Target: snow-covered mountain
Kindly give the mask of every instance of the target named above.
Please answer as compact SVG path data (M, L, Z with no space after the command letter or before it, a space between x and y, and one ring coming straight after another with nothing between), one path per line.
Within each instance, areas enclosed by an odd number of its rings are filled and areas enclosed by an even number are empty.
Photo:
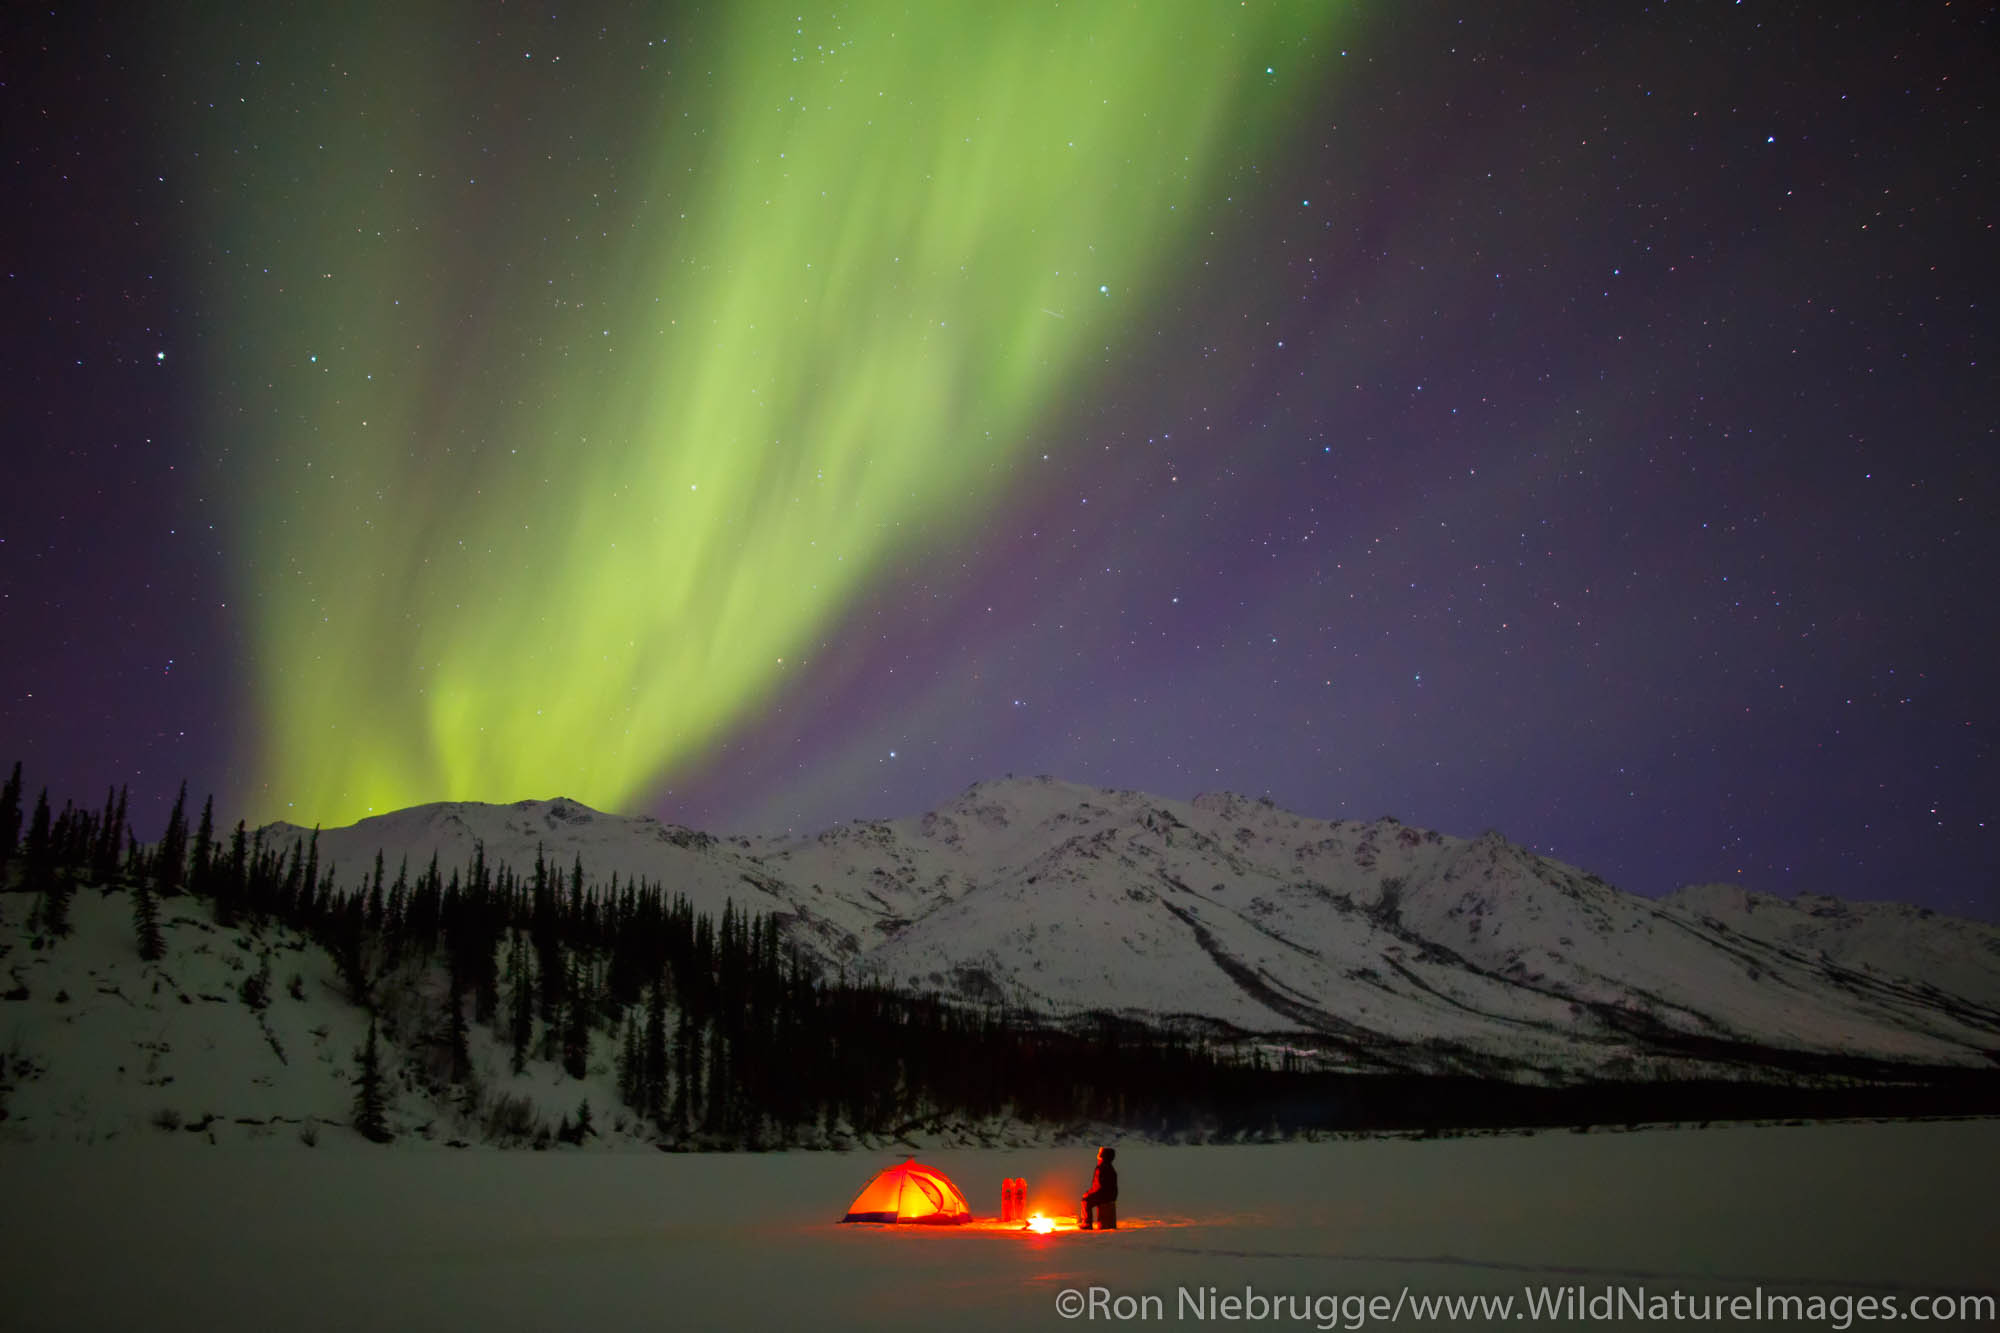
M70 896L66 933L58 937L34 922L38 894L0 892L0 1143L160 1142L354 1144L364 1141L352 1124L370 1018L325 948L277 921L219 923L209 901L184 894L155 901L163 957L145 962L135 943L134 896L128 889L81 886ZM505 1036L482 1022L466 1029L471 1077L454 1086L443 1075L450 1062L438 1040L442 970L418 962L376 969L373 990L385 1126L401 1143L551 1147L588 1114L591 1130L568 1141L595 1149L651 1150L661 1136L620 1098L616 1031L593 1034L581 1077L537 1053L515 1068ZM790 1127L793 1145L825 1148L1024 1146L1104 1138L1104 1127L1033 1125L1000 1116L951 1116L901 1126L892 1134L856 1131L844 1118Z
M414 879L435 857L443 875L466 867L483 844L488 861L526 874L540 857L565 879L580 859L590 883L603 887L615 874L622 883L639 877L664 884L672 892L685 894L697 910L719 915L728 900L755 912L789 911L787 902L760 886L763 870L744 839L725 843L710 835L653 819L601 813L571 799L520 801L507 806L469 802L422 805L362 820L355 825L319 831L317 847L322 867L332 866L336 882L350 887L373 873L374 859L380 853L388 879L405 870ZM281 848L312 836L312 831L280 821L259 830L264 848Z
M1096 1011L1194 1021L1246 1034L1286 1034L1353 1068L1489 1071L1556 1076L1724 1072L1845 1059L1988 1067L2000 1052L2000 928L1907 907L1802 896L1792 902L1723 885L1688 888L1659 901L1641 898L1487 833L1468 841L1396 822L1321 821L1228 793L1183 802L1038 778L982 783L920 818L852 823L805 838L718 838L647 819L601 814L571 800L421 806L319 833L319 855L350 885L383 853L388 867L463 866L482 843L489 859L528 868L539 854L566 871L579 858L590 882L641 877L717 913L724 903L780 914L794 942L832 968L1064 1016ZM266 847L306 835L291 825L264 829Z

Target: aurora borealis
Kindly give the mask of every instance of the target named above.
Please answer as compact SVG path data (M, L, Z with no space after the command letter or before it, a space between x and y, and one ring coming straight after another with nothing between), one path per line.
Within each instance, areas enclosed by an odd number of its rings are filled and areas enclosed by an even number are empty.
M748 4L674 42L632 82L639 123L594 148L600 190L499 191L500 214L456 229L418 225L432 191L479 199L478 122L456 99L398 97L452 62L456 31L366 41L298 129L256 151L310 170L253 173L215 221L243 226L236 298L255 337L233 348L224 375L267 387L248 422L259 470L238 500L258 533L246 591L257 610L262 789L333 823L436 798L504 800L552 786L609 809L625 807L764 702L887 561L1008 493L1007 470L1102 343L1124 337L1185 233L1220 155L1252 151L1320 58L1314 44L1328 7L1294 3L1240 13L1192 6L1171 30L1130 6L860 6L832 19ZM670 68L679 45L716 52L699 89ZM570 229L562 254L537 253Z
M1996 114L1974 91L1991 18L1944 10L1843 20L1744 3L1618 14L1551 2L1482 7L1173 3L309 8L234 3L136 27L86 12L39 17L20 36L37 69L2 90L18 138L5 415L18 483L0 497L0 749L92 801L106 779L133 783L141 829L183 776L247 816L333 823L420 801L564 796L713 829L800 827L929 809L975 780L1026 772L1178 795L1229 787L1314 815L1395 816L1462 835L1490 826L1641 892L1715 878L1994 912L1992 624L1977 593L1996 571L1991 188L1979 166Z

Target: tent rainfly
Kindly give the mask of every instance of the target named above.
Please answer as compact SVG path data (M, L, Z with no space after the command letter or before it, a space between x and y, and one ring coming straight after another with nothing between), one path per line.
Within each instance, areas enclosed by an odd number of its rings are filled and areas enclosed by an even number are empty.
M909 1160L879 1172L854 1200L842 1222L957 1224L971 1221L971 1212L961 1192L945 1175L931 1167Z

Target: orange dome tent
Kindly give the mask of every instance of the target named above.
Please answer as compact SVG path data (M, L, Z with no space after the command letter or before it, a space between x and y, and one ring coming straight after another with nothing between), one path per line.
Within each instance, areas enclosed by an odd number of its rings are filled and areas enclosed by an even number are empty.
M958 1188L943 1173L909 1159L878 1173L854 1200L842 1222L957 1224L971 1221L970 1209Z

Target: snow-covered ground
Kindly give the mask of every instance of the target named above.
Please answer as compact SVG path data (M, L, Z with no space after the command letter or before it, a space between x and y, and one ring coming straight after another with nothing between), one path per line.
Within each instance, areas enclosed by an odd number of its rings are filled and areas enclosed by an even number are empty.
M790 942L845 973L1054 1014L1110 1010L1142 1017L1191 1016L1254 1032L1307 1033L1332 1063L1438 1072L1500 1068L1551 1078L1753 1075L1764 1049L1984 1069L2000 1044L2000 928L1893 903L1847 903L1814 894L1786 900L1728 885L1693 886L1663 900L1644 899L1489 833L1467 840L1398 822L1315 819L1225 792L1183 801L1033 777L982 783L920 817L847 824L802 838L719 837L558 800L418 806L319 834L320 861L352 888L382 853L388 870L463 867L476 847L524 872L541 855L563 873L580 860L587 878L658 881L718 917L725 903L782 916ZM308 831L274 824L265 845L286 848Z
M0 1325L10 1329L228 1330L845 1328L1046 1329L1112 1320L1064 1320L1057 1307L1066 1290L1162 1300L1152 1325L1241 1327L1244 1320L1196 1319L1179 1304L1181 1289L1292 1298L1514 1296L1524 1324L1529 1289L1752 1295L1755 1288L1831 1300L1995 1291L2000 1232L1991 1165L2000 1159L2000 1121L1655 1130L1431 1140L1358 1140L1231 1148L1123 1147L1123 1214L1133 1225L1115 1235L1026 1236L982 1230L852 1228L833 1221L889 1154L681 1155L374 1148L340 1135L311 1150L288 1138L220 1144L182 1133L95 1145L0 1144ZM1037 1206L1074 1205L1091 1153L1073 1150L925 1152L985 1212L996 1212L1003 1177L1026 1176ZM1318 1317L1283 1327L1353 1327L1339 1305L1321 1304ZM1547 1318L1538 1327L1618 1326ZM1764 1322L1768 1327L1837 1327L1838 1323Z

